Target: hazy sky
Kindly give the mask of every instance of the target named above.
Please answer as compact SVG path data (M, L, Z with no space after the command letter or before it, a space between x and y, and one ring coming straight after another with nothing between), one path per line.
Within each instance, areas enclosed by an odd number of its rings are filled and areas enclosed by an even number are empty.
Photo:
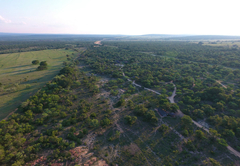
M52 33L75 34L130 34L134 35L143 34L193 34L216 35L240 35L239 8L240 0L0 0L0 32L25 33Z

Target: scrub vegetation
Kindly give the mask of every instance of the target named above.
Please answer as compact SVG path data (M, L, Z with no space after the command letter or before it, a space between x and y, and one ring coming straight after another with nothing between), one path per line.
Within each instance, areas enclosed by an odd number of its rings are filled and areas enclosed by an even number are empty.
M238 56L240 52L238 48L218 47L207 46L200 42L168 41L100 41L96 44L87 42L71 44L60 50L46 50L35 52L26 52L19 54L28 55L25 59L21 61L23 70L33 70L22 75L22 71L13 67L19 67L16 57L19 53L9 54L12 61L6 64L0 74L7 74L11 81L16 81L30 74L35 79L30 81L30 76L25 80L31 94L14 108L18 108L15 113L0 122L0 165L55 165L59 164L78 165L117 165L121 166L130 165L169 165L197 165L226 165L230 166L237 165L240 160L240 113L239 108L240 104L239 83L240 74L239 69L240 60ZM35 93L32 88L39 76L47 80L38 84L39 91ZM7 78L0 82L4 90L7 85L13 83ZM36 70L39 66L48 66L40 71ZM33 60L38 60L37 65L32 64ZM52 69L51 76L47 77ZM36 55L29 58L31 54Z

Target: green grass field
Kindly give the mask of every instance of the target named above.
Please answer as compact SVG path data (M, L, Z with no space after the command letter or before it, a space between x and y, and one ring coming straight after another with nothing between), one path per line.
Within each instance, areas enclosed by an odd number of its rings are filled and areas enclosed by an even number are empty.
M7 54L0 54L0 82L2 85L0 88L0 120L4 118L8 115L13 111L24 101L34 94L57 74L59 70L63 67L62 63L67 60L66 54L72 56L73 51L69 50L59 49L53 50L46 50L40 51L26 52ZM47 61L48 65L48 69L41 71L36 71L36 68L40 65L32 65L32 60Z
M238 46L237 48L239 48L240 46L240 42L238 41L230 40L232 41L222 40L224 41L220 40L215 40L211 41L212 40L208 41L203 41L203 45L213 46L217 47L221 46L223 47L236 48L236 46ZM198 42L191 42L194 43L198 44ZM215 42L215 44L211 43L214 42ZM236 45L235 47L233 46Z

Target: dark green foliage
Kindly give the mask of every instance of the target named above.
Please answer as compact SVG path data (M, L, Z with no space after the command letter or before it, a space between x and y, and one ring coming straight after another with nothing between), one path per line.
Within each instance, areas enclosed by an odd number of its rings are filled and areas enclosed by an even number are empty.
M100 121L100 125L104 127L108 126L112 123L111 122L108 118L106 118Z
M96 113L91 113L90 117L95 118L97 116Z
M163 124L159 127L158 131L163 132L167 132L165 131L169 130L169 127L165 124Z
M183 128L187 129L191 128L193 122L192 121L191 117L187 115L184 115L181 119L181 123L183 127Z
M41 63L40 61L40 66L36 69L39 70L43 70L47 69L47 62L46 61L42 61Z
M33 59L32 64L35 65L39 64L39 60L34 60Z
M204 133L200 130L196 130L195 133L196 133L196 137L200 139L203 139L204 137Z
M59 75L64 74L64 75L73 74L74 73L74 69L70 67L67 66L65 67L64 68L60 70Z
M128 124L132 125L136 122L137 118L136 116L132 116L126 115L124 118L125 122Z
M88 134L88 130L87 129L83 129L83 134Z

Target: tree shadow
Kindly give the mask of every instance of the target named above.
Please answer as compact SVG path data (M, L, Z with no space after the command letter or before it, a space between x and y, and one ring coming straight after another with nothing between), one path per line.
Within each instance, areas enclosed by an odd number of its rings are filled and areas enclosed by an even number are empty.
M3 69L12 69L24 67L31 66L36 66L38 65L34 65L28 64L29 65L24 65L11 67L5 68Z
M34 95L39 89L43 88L43 87L47 82L52 80L58 73L55 69L54 71L50 72L43 76L39 78L32 80L30 81L32 82L25 82L22 84L29 84L37 81L37 85L33 85L28 89L24 89L17 91L18 95L13 97L12 99L5 103L3 105L0 109L1 111L0 116L0 120L4 119L6 117L14 111L22 102L26 101L29 97ZM5 95L9 95L10 93L6 94ZM13 92L10 94L14 93L16 92ZM3 96L0 97L4 97L4 95Z

